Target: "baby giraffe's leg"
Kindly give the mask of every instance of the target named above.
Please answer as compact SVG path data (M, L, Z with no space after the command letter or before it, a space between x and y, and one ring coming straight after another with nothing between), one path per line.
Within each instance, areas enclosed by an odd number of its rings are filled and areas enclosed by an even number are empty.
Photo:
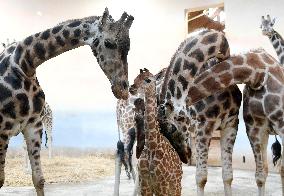
M221 150L222 170L222 175L224 187L224 191L226 196L230 196L232 195L231 184L233 179L232 158L233 149L237 133L238 123L238 116L236 115L237 116L232 116L230 120L226 125L225 129L221 131L221 135L220 142Z
M153 194L150 183L147 179L142 179L144 178L139 177L139 185L140 195L143 196L153 196Z
M166 179L161 179L156 190L155 191L155 196L176 196L172 194L172 190L170 190L170 186L169 182L166 182Z
M213 121L201 121L203 122L198 122L198 125L196 131L196 137L195 141L196 145L196 176L197 192L197 196L204 196L204 188L207 181L207 173L208 175L207 168L207 164L209 147L215 122Z
M176 178L172 180L170 185L170 189L173 196L181 196L181 177L174 177Z
M2 130L3 133L0 134L0 189L3 185L5 180L5 171L4 173L5 162L6 154L8 146L9 140L10 139L8 135Z
M41 136L43 128L41 121L36 122L38 123L28 126L24 131L24 136L26 141L28 153L30 161L32 172L32 177L33 183L37 193L37 196L44 196L44 184L45 180L44 179L41 167L40 155L41 145Z

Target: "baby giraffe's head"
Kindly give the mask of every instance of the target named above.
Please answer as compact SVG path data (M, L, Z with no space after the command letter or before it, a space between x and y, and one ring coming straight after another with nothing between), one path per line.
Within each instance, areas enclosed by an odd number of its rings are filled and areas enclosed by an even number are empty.
M153 77L153 75L148 69L144 68L145 69L140 69L140 73L139 74L134 80L133 86L132 84L130 87L129 92L133 95L142 94L143 96L144 91L141 87L143 86L141 85L145 82L144 80L149 77Z

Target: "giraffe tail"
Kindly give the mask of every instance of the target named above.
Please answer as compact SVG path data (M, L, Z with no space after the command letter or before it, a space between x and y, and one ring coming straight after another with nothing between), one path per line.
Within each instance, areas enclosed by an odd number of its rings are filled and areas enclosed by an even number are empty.
M281 157L281 145L277 139L277 137L275 134L275 141L272 145L271 147L272 153L273 163L274 167L277 163L277 162Z
M128 133L130 140L129 144L127 146L128 159L129 171L130 173L133 169L132 160L133 148L135 140L136 135L136 131L135 128L130 128L132 129L129 129Z
M44 132L45 132L45 147L48 148L48 144L47 146L48 142L48 138L46 128Z
M144 100L140 98L137 98L134 102L135 107L137 111L136 112L135 116L136 130L137 131L136 136L137 141L136 150L136 158L139 159L142 152L144 148L145 142L145 138L144 121L144 111L145 109Z

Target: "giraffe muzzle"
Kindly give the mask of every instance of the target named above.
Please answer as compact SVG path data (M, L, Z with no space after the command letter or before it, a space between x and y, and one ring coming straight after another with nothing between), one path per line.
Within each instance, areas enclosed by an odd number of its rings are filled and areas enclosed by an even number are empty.
M125 81L120 81L122 82L117 82L113 84L111 88L114 95L117 99L121 99L125 100L128 99L128 83Z

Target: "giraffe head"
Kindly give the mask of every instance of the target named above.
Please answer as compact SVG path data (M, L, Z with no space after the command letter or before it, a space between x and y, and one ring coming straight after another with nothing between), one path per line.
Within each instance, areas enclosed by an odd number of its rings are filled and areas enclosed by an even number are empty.
M145 81L145 79L149 77L153 77L153 75L148 69L144 68L145 69L140 69L140 73L139 74L134 80L133 86L132 84L129 90L132 95L143 94L143 89L141 87Z
M144 94L147 94L152 96L156 96L156 81L154 76L149 76L145 78L142 85L142 88L144 92Z
M266 20L264 16L263 15L261 21L261 25L260 27L262 31L263 35L271 36L272 35L274 30L273 27L275 23L275 18L272 19L272 21L270 15L267 15L267 19Z
M129 28L131 27L134 17L124 12L119 20L115 21L109 13L107 7L103 14L96 23L96 33L92 36L86 38L85 42L89 44L101 68L110 81L112 90L116 98L121 99L128 99L128 68L127 57L130 47Z
M191 149L187 140L187 139L184 134L180 131L178 131L179 126L177 126L175 122L172 121L172 122L167 118L166 118L164 106L163 105L159 105L158 114L158 118L160 127L160 131L169 141L175 150L178 154L181 161L186 164L189 162L191 155Z

